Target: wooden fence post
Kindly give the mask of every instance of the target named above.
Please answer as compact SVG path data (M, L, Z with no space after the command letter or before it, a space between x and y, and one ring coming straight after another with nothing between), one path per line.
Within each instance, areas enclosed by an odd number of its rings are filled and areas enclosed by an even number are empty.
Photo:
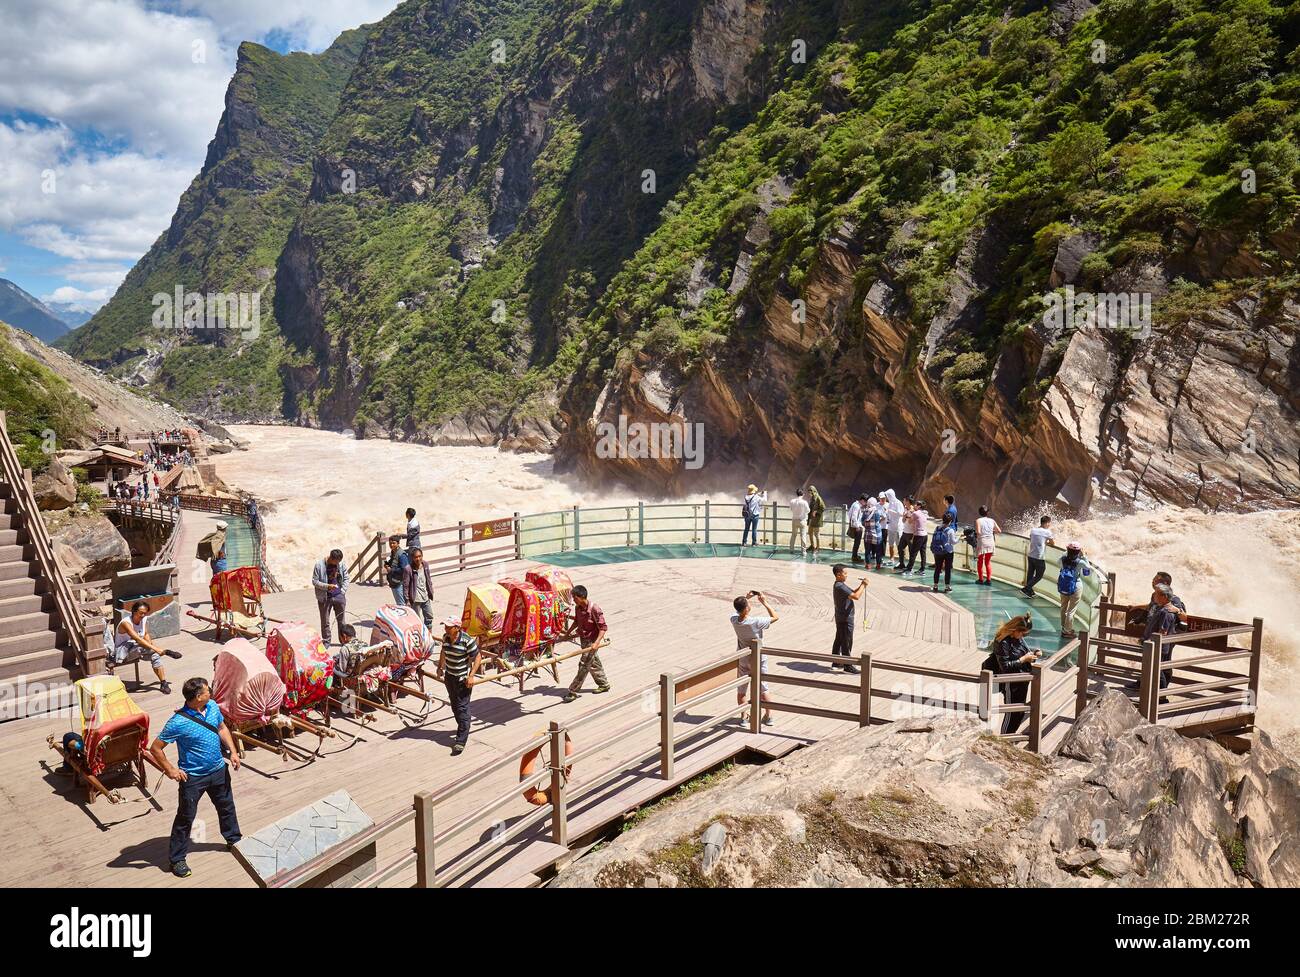
M434 849L435 834L433 816L433 795L431 791L421 791L414 796L415 816L417 888L431 888L436 875L436 867Z
M1263 619L1257 617L1252 620L1251 649L1251 656L1249 662L1249 669L1248 690L1249 698L1247 704L1252 713L1256 712L1258 707L1258 695L1261 663Z
M1155 721L1151 714L1153 710L1153 703L1157 701L1158 697L1153 691L1153 687L1158 683L1158 674L1155 668L1155 645L1150 641L1144 641L1141 646L1142 657L1138 708L1144 719L1149 722Z
M992 712L993 680L993 674L991 670L983 669L980 673L978 692L978 715L981 721L990 723Z
M1078 671L1076 689L1075 718L1079 717L1087 706L1088 696L1088 673L1090 646L1090 635L1085 631L1080 638L1080 645L1078 655Z
M515 549L514 556L516 560L522 559L522 542L521 535L522 529L520 521L520 512L513 512L514 544Z
M574 550L576 552L580 550L580 509L578 505L574 505L572 509L573 519L573 528Z
M675 685L673 676L663 672L660 676L660 771L662 779L667 780L673 778L675 749L674 740L675 694Z
M550 761L551 773L550 796L552 811L552 838L556 844L567 847L567 807L564 746L567 731L558 723L552 720L549 725L550 741Z
M872 671L872 656L868 653L862 653L860 657L860 684L859 723L860 727L871 726Z
M704 541L705 545L711 545L710 524L710 500L706 499L704 506Z
M1030 708L1029 712L1028 749L1036 753L1040 751L1041 733L1042 705L1041 701L1043 666L1042 662L1034 662L1031 668L1031 678L1029 694L1027 700Z
M638 501L638 546L645 546L645 507L643 501Z
M465 524L463 520L458 521L458 554L459 558L458 563L459 570L463 571L465 569L466 559Z
M750 646L750 693L751 697L750 710L750 732L757 734L761 727L761 640L753 640Z

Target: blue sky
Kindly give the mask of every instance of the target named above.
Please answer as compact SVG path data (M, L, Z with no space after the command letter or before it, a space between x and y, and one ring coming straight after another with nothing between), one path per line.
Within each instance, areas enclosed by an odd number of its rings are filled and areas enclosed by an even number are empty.
M342 30L377 20L397 5L395 0L6 0L0 43L0 274L38 297L92 311L108 300L126 273L167 226L180 195L201 166L220 114L239 42L252 39L280 51L325 49Z

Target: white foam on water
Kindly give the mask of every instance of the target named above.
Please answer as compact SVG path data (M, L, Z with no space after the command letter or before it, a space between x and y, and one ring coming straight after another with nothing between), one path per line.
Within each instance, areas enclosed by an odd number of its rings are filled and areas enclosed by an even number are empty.
M332 548L341 548L350 559L377 532L405 532L405 508L414 507L423 530L521 513L545 512L578 505L636 503L632 492L598 492L581 488L575 479L554 474L550 455L502 452L493 447L436 447L377 439L358 440L335 432L283 426L230 426L231 433L248 444L250 449L213 457L220 478L272 504L266 518L269 567L285 588L308 586L313 564Z
M1193 614L1249 623L1256 615L1264 620L1264 649L1258 723L1290 756L1300 756L1300 597L1297 593L1297 571L1300 566L1300 510L1213 514L1163 506L1153 511L1078 520L1055 517L1052 528L1058 545L1076 541L1108 571L1117 573L1117 600L1136 603L1148 600L1153 573L1164 570L1173 577L1173 588ZM1022 534L1038 522L1036 511L1009 521L1008 529Z

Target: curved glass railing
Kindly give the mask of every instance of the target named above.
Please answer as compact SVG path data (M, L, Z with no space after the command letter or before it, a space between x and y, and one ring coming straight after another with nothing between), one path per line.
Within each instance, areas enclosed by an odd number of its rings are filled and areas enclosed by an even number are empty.
M739 501L648 503L620 506L580 507L519 516L516 530L519 557L542 560L555 555L615 548L631 549L676 544L675 557L734 555L717 549L739 547L745 524ZM998 536L991 566L994 579L1019 588L1027 580L1029 539L1006 531ZM1099 621L1098 602L1108 591L1108 573L1090 559L1092 574L1083 578L1076 622L1095 634ZM759 524L759 548L786 547L790 539L789 507L781 502L765 504ZM852 540L847 533L847 509L841 506L826 509L820 534L823 557L852 551ZM1034 590L1037 596L1059 605L1056 583L1062 548L1047 547L1045 574ZM975 550L959 538L954 563L955 569L975 573ZM661 555L661 551L646 553L651 558Z

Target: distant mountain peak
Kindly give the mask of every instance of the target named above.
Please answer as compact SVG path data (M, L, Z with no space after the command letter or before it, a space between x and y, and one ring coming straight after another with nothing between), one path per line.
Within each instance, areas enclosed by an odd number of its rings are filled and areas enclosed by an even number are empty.
M10 280L0 278L0 320L31 333L44 342L51 343L68 333L72 328L58 312Z

